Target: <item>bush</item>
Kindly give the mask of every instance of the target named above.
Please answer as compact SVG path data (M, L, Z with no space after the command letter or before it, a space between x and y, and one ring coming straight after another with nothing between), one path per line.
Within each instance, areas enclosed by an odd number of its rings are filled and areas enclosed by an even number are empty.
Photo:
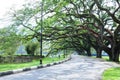
M35 52L36 51L38 47L38 43L36 43L30 42L32 43L29 42L25 47L25 49L27 53L28 54L32 56L34 56Z

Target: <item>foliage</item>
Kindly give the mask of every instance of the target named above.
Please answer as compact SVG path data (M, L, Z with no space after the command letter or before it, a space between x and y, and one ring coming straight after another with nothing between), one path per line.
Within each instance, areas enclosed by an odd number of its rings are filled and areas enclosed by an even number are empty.
M39 45L40 44L36 42L36 43L31 41L30 42L29 41L25 47L25 51L26 49L27 54L34 56L35 55L35 51L36 51Z
M21 37L18 33L17 35L17 31L14 27L10 26L12 27L7 27L0 30L0 52L5 55L5 54L8 55L13 55L15 52L17 48L20 44L21 40L20 42L21 38Z
M57 49L68 50L66 49L78 51L80 55L81 54L91 56L91 47L95 49L97 53L97 57L101 58L101 53L103 49L109 56L109 59L117 62L119 61L120 47L120 38L119 34L120 30L120 20L119 20L120 4L119 0L109 0L112 4L108 6L108 2L103 0L104 1L96 0L67 0L69 1L61 0L43 0L43 2L39 1L34 3L25 4L23 8L23 9L15 11L14 11L12 20L14 25L18 27L19 26L23 26L25 30L24 33L26 34L23 36L27 36L30 39L36 38L39 42L41 41L40 36L43 35L43 40L48 42L51 41L51 48L50 53L56 53L60 50ZM43 17L43 28L41 28L41 17ZM43 29L43 33L40 32L41 29ZM40 6L43 6L43 11L42 9ZM41 15L41 12L43 12L43 15Z
M5 71L12 70L22 68L34 66L38 66L39 64L39 60L32 60L34 61L28 63L24 63L10 64L1 64L0 67L0 73L1 71ZM58 61L66 59L62 57L61 58L55 57L53 58L47 57L43 59L43 64L45 64L52 63Z

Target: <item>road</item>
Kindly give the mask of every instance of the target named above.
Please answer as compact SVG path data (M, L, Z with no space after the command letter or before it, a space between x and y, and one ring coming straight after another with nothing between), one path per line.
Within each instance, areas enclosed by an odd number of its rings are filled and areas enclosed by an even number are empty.
M116 64L111 62L107 62L100 59L96 59L90 58L84 56L72 55L72 59L71 60L66 62L62 64L56 65L50 67L39 69L29 71L15 74L6 76L0 77L0 80L101 80L101 77L104 70L111 67L115 67L119 65Z

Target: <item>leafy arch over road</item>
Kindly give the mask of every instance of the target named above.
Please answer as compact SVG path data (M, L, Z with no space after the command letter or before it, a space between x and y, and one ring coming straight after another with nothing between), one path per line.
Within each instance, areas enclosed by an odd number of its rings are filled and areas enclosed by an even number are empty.
M119 15L118 15L120 11L120 1L118 0L110 0L111 5L109 7L107 0L106 1L96 0L65 0L44 0L44 4L43 15L44 19L43 24L44 24L43 31L43 40L46 41L51 41L52 46L53 45L55 44L55 48L53 49L60 49L64 50L69 49L75 50L80 54L91 56L91 48L95 49L97 53L97 57L101 58L101 53L103 49L108 55L110 60L118 62L119 61L120 47L120 24ZM13 12L13 18L14 26L21 26L25 27L25 32L27 37L31 39L35 38L39 41L41 40L40 37L41 34L40 29L41 29L40 24L41 24L40 20L41 16L40 11L41 13L41 7L40 9L41 2L38 1L33 3L25 4L24 8Z

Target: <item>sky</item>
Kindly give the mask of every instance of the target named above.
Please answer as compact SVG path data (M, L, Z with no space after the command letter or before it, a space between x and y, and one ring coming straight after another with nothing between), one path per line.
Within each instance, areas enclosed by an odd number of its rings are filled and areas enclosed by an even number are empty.
M0 28L6 27L9 22L8 14L9 14L10 9L15 8L16 9L20 9L18 8L22 7L22 5L27 1L25 0L0 0Z
M10 10L13 9L13 10L20 9L21 9L22 5L29 2L41 1L39 0L0 0L0 29L4 27L6 27L10 24L10 20L8 15Z
M7 27L10 23L10 21L8 17L9 12L12 8L15 9L20 9L24 3L26 3L32 1L39 1L37 0L0 0L0 28ZM106 0L106 1L107 1L108 0ZM109 4L110 6L110 3Z

